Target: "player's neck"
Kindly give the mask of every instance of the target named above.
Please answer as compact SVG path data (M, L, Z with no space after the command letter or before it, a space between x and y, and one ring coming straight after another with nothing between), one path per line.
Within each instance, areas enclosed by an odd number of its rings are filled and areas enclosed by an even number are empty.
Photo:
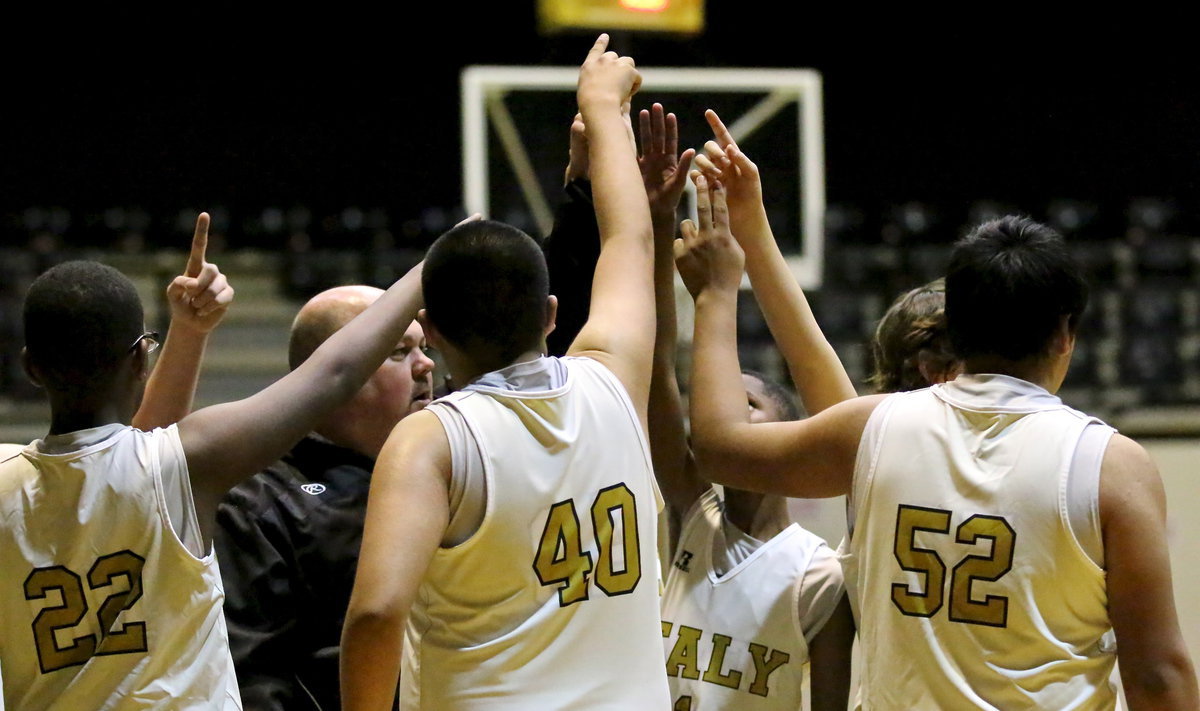
M786 506L786 500L782 497L735 489L725 488L725 517L743 532L761 541L770 540L790 524Z
M132 419L132 413L128 407L122 407L110 401L99 404L55 402L56 398L51 395L51 424L48 434L55 435L68 433L116 423L128 425Z
M1017 378L1037 385L1052 393L1056 392L1061 383L1054 367L1044 358L1029 358L1016 361L993 357L968 358L964 362L964 372L970 374L998 374Z
M461 353L453 355L446 353L446 362L455 388L460 388L476 380L485 374L506 368L516 364L536 359L543 355L545 351L529 350L519 355L510 362L501 364L480 364L475 362Z

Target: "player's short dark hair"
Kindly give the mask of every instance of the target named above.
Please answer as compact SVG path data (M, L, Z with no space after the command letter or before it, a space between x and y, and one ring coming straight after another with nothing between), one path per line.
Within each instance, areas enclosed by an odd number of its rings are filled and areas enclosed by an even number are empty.
M25 344L30 360L38 369L49 389L85 390L89 385L106 376L144 330L144 311L135 286L127 277L114 268L92 261L69 261L53 267L39 276L29 287L23 309Z
M743 369L742 374L750 377L760 382L763 386L764 393L775 406L780 422L799 420L803 415L794 395L783 385L760 372L749 369Z
M1007 216L981 224L954 245L946 280L946 305L947 327L955 352L964 359L979 356L997 356L1014 361L1044 353L1050 338L1064 314L1073 333L1088 302L1088 288L1059 233L1026 217Z
M463 350L481 366L496 369L509 365L522 353L538 347L544 335L549 291L547 267L540 246L523 231L501 222L481 220L457 226L437 239L426 254L422 276L422 286L427 317L446 339Z
M945 279L939 279L900 294L878 323L872 343L873 372L868 381L877 391L885 393L907 391L930 386L920 368L922 353L937 372L947 372L958 363L947 332L945 312Z

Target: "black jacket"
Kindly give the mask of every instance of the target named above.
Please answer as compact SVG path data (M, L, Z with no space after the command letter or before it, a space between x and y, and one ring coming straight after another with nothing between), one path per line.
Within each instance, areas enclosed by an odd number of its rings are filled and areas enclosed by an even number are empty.
M225 611L234 663L246 711L265 709L322 709L332 711L340 708L338 670L340 637L356 571L373 459L310 435L298 443L283 459L231 490L218 508L216 544L226 596Z

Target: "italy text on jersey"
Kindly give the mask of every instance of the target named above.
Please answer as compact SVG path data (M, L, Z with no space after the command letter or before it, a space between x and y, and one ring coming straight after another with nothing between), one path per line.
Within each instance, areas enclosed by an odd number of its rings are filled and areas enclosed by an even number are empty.
M674 623L663 620L662 625L662 637L669 640L673 632L677 637L667 660L668 676L708 682L733 690L743 689L749 693L765 697L770 693L769 681L772 674L789 663L791 657L788 653L753 642L746 644L754 667L752 676L747 669L724 669L726 654L733 642L732 636L714 632L710 634L711 640L711 652L707 661L700 658L701 641L706 634L704 630L680 624L676 630Z

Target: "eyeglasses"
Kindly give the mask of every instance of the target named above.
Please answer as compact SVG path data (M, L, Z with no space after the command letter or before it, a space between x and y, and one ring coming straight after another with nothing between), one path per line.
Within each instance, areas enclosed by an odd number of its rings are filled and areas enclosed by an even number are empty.
M151 353L158 349L161 343L159 333L155 331L147 331L138 337L128 349L133 350L137 348L144 339L147 343L147 354Z

